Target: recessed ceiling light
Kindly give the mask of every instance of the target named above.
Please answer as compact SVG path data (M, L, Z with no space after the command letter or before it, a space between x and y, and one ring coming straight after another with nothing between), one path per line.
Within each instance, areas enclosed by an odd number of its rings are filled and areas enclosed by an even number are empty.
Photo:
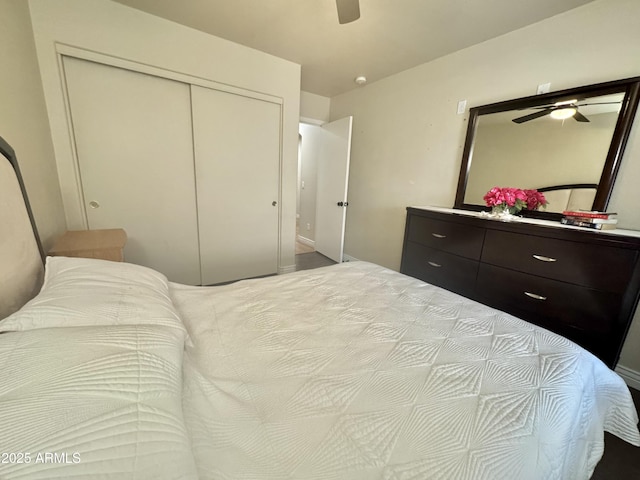
M355 83L359 85L364 85L367 81L366 77L364 76L357 76L354 80Z

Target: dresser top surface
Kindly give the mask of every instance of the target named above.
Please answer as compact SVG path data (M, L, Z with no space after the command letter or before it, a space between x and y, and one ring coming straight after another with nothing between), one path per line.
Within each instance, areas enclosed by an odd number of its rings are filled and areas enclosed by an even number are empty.
M536 225L567 230L574 230L592 233L598 235L605 235L620 236L640 238L640 231L635 230L619 229L618 228L604 231L590 229L585 227L580 227L564 225L556 221L519 217L515 216L513 219L506 221L490 217L486 212L480 212L441 207L429 206L416 206L411 208L442 213L472 217L503 223L516 223Z

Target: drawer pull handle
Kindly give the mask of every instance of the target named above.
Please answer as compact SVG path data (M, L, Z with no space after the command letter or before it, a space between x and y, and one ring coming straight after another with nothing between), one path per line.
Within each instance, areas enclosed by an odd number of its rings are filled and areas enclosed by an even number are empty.
M557 260L557 259L550 257L539 255L534 254L531 256L536 259L545 262L556 262Z
M443 239L441 238L446 238L446 235L436 233L432 233L432 235L433 237Z
M539 295L534 293L528 292L525 291L524 294L531 298L538 300L543 301L547 299L547 297Z
M438 268L442 267L442 265L431 261L428 261L428 264L433 267Z

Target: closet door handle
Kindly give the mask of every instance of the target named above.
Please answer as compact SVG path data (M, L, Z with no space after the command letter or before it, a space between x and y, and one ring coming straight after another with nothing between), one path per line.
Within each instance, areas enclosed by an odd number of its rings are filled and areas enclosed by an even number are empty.
M443 239L441 238L446 238L446 235L441 234L437 233L432 233L431 235L436 238Z
M539 295L534 293L528 292L525 291L524 294L533 299L543 301L547 299L547 297Z
M431 266L437 268L443 267L442 266L442 265L431 261L426 262Z
M96 201L90 201L89 204L90 208L95 209L96 209L100 207L100 204Z
M540 261L547 262L555 262L558 260L555 258L549 257L535 254L531 255L536 259Z

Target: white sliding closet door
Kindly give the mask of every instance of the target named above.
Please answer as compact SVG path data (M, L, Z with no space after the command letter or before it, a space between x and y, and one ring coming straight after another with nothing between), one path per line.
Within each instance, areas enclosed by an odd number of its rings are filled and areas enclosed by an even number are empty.
M125 251L126 261L151 267L163 273L172 281L190 284L200 284L200 272L195 195L190 90L187 84L70 57L64 57L64 68L83 193L89 229L124 228L129 236Z
M203 285L276 273L278 260L278 201L280 169L280 104L216 90L192 86L192 100L196 178L202 281Z

